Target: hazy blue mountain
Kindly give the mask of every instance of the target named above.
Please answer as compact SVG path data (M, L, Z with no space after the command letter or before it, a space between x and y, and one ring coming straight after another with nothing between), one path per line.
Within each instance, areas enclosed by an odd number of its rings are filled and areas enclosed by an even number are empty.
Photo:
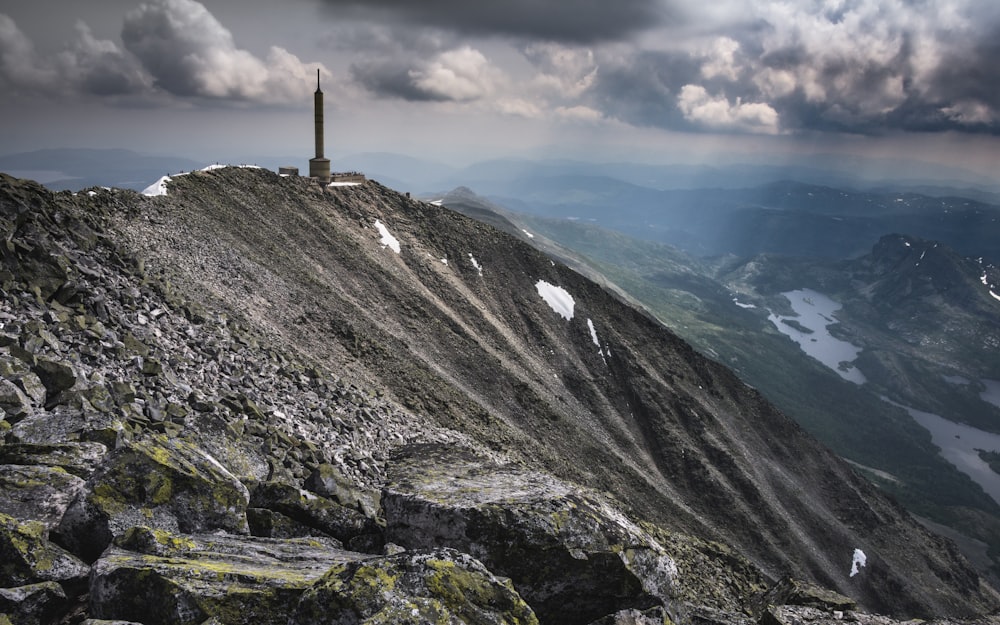
M56 190L78 190L94 186L104 186L141 190L163 175L200 168L208 164L185 158L144 154L122 149L50 149L0 156L0 170L43 182L48 188Z

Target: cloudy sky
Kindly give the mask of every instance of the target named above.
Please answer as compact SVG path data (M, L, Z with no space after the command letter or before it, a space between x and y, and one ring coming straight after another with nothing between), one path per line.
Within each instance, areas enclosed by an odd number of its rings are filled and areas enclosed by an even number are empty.
M311 101L319 68L327 103L327 156L369 151L392 151L458 164L499 156L559 156L675 162L776 159L794 162L811 153L901 156L994 174L1000 160L1000 3L978 0L488 0L132 0L35 0L28 2L5 1L0 12L0 153L55 147L119 147L216 161L311 153Z

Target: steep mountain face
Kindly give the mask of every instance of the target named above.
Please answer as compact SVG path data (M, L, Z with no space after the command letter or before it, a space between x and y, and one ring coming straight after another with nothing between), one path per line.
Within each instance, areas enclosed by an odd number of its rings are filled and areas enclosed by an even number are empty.
M931 535L729 371L593 283L498 229L370 183L326 189L257 169L226 168L174 177L165 196L148 198L123 190L52 196L36 186L4 178L0 198L4 215L5 413L6 466L40 466L38 446L71 442L85 469L63 489L65 505L46 513L52 540L78 559L64 579L76 580L92 561L90 609L96 616L139 619L128 601L128 571L147 565L163 580L177 580L176 559L219 558L234 550L206 532L278 540L278 527L318 531L328 546L307 557L304 546L247 541L273 568L256 570L258 585L282 589L267 601L296 601L296 623L312 623L322 601L337 603L364 579L407 578L416 596L443 597L436 610L456 610L439 592L442 561L469 573L460 582L486 604L507 606L503 623L527 617L522 597L542 622L590 622L614 612L691 605L748 613L764 582L789 575L838 590L871 610L909 616L968 616L992 609L995 599L951 545ZM691 564L691 543L713 577L738 579L729 590L700 590L675 572ZM196 575L183 585L185 596L209 596L198 609L219 619L217 589ZM281 567L304 558L330 564L330 573L288 578ZM570 618L557 610L563 585L588 598ZM608 596L586 591L585 579L617 579ZM360 558L345 553L378 553L389 542L411 551ZM14 504L1 511L22 525L41 511L16 513ZM547 580L514 562L538 557ZM727 544L728 548L673 538L671 532ZM216 561L204 570L232 570L236 564ZM552 541L568 541L566 553L552 552ZM622 503L617 511L602 499L607 492ZM383 617L406 602L378 607ZM496 544L518 547L515 559ZM492 573L513 580L513 591Z

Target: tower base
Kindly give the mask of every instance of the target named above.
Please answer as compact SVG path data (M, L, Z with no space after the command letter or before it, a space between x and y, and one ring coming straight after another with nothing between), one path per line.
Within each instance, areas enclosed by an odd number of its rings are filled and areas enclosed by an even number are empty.
M329 183L331 179L330 164L330 160L325 158L314 158L309 160L309 177L318 179L322 183Z

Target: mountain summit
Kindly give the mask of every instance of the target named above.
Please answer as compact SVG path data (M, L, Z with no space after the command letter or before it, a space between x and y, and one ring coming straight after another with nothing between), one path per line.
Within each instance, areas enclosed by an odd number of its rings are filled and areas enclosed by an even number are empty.
M726 368L701 356L656 321L509 234L439 206L417 201L370 181L354 186L325 187L258 169L226 167L174 177L157 198L118 189L52 194L33 183L3 177L0 183L0 224L4 233L0 351L3 444L0 448L0 554L19 566L0 569L0 586L8 587L0 613L47 605L53 613L157 623L310 623L426 621L580 623L649 621L741 623L766 615L783 621L782 605L797 603L834 613L854 607L903 617L972 617L995 608L995 598L948 541L936 538Z

